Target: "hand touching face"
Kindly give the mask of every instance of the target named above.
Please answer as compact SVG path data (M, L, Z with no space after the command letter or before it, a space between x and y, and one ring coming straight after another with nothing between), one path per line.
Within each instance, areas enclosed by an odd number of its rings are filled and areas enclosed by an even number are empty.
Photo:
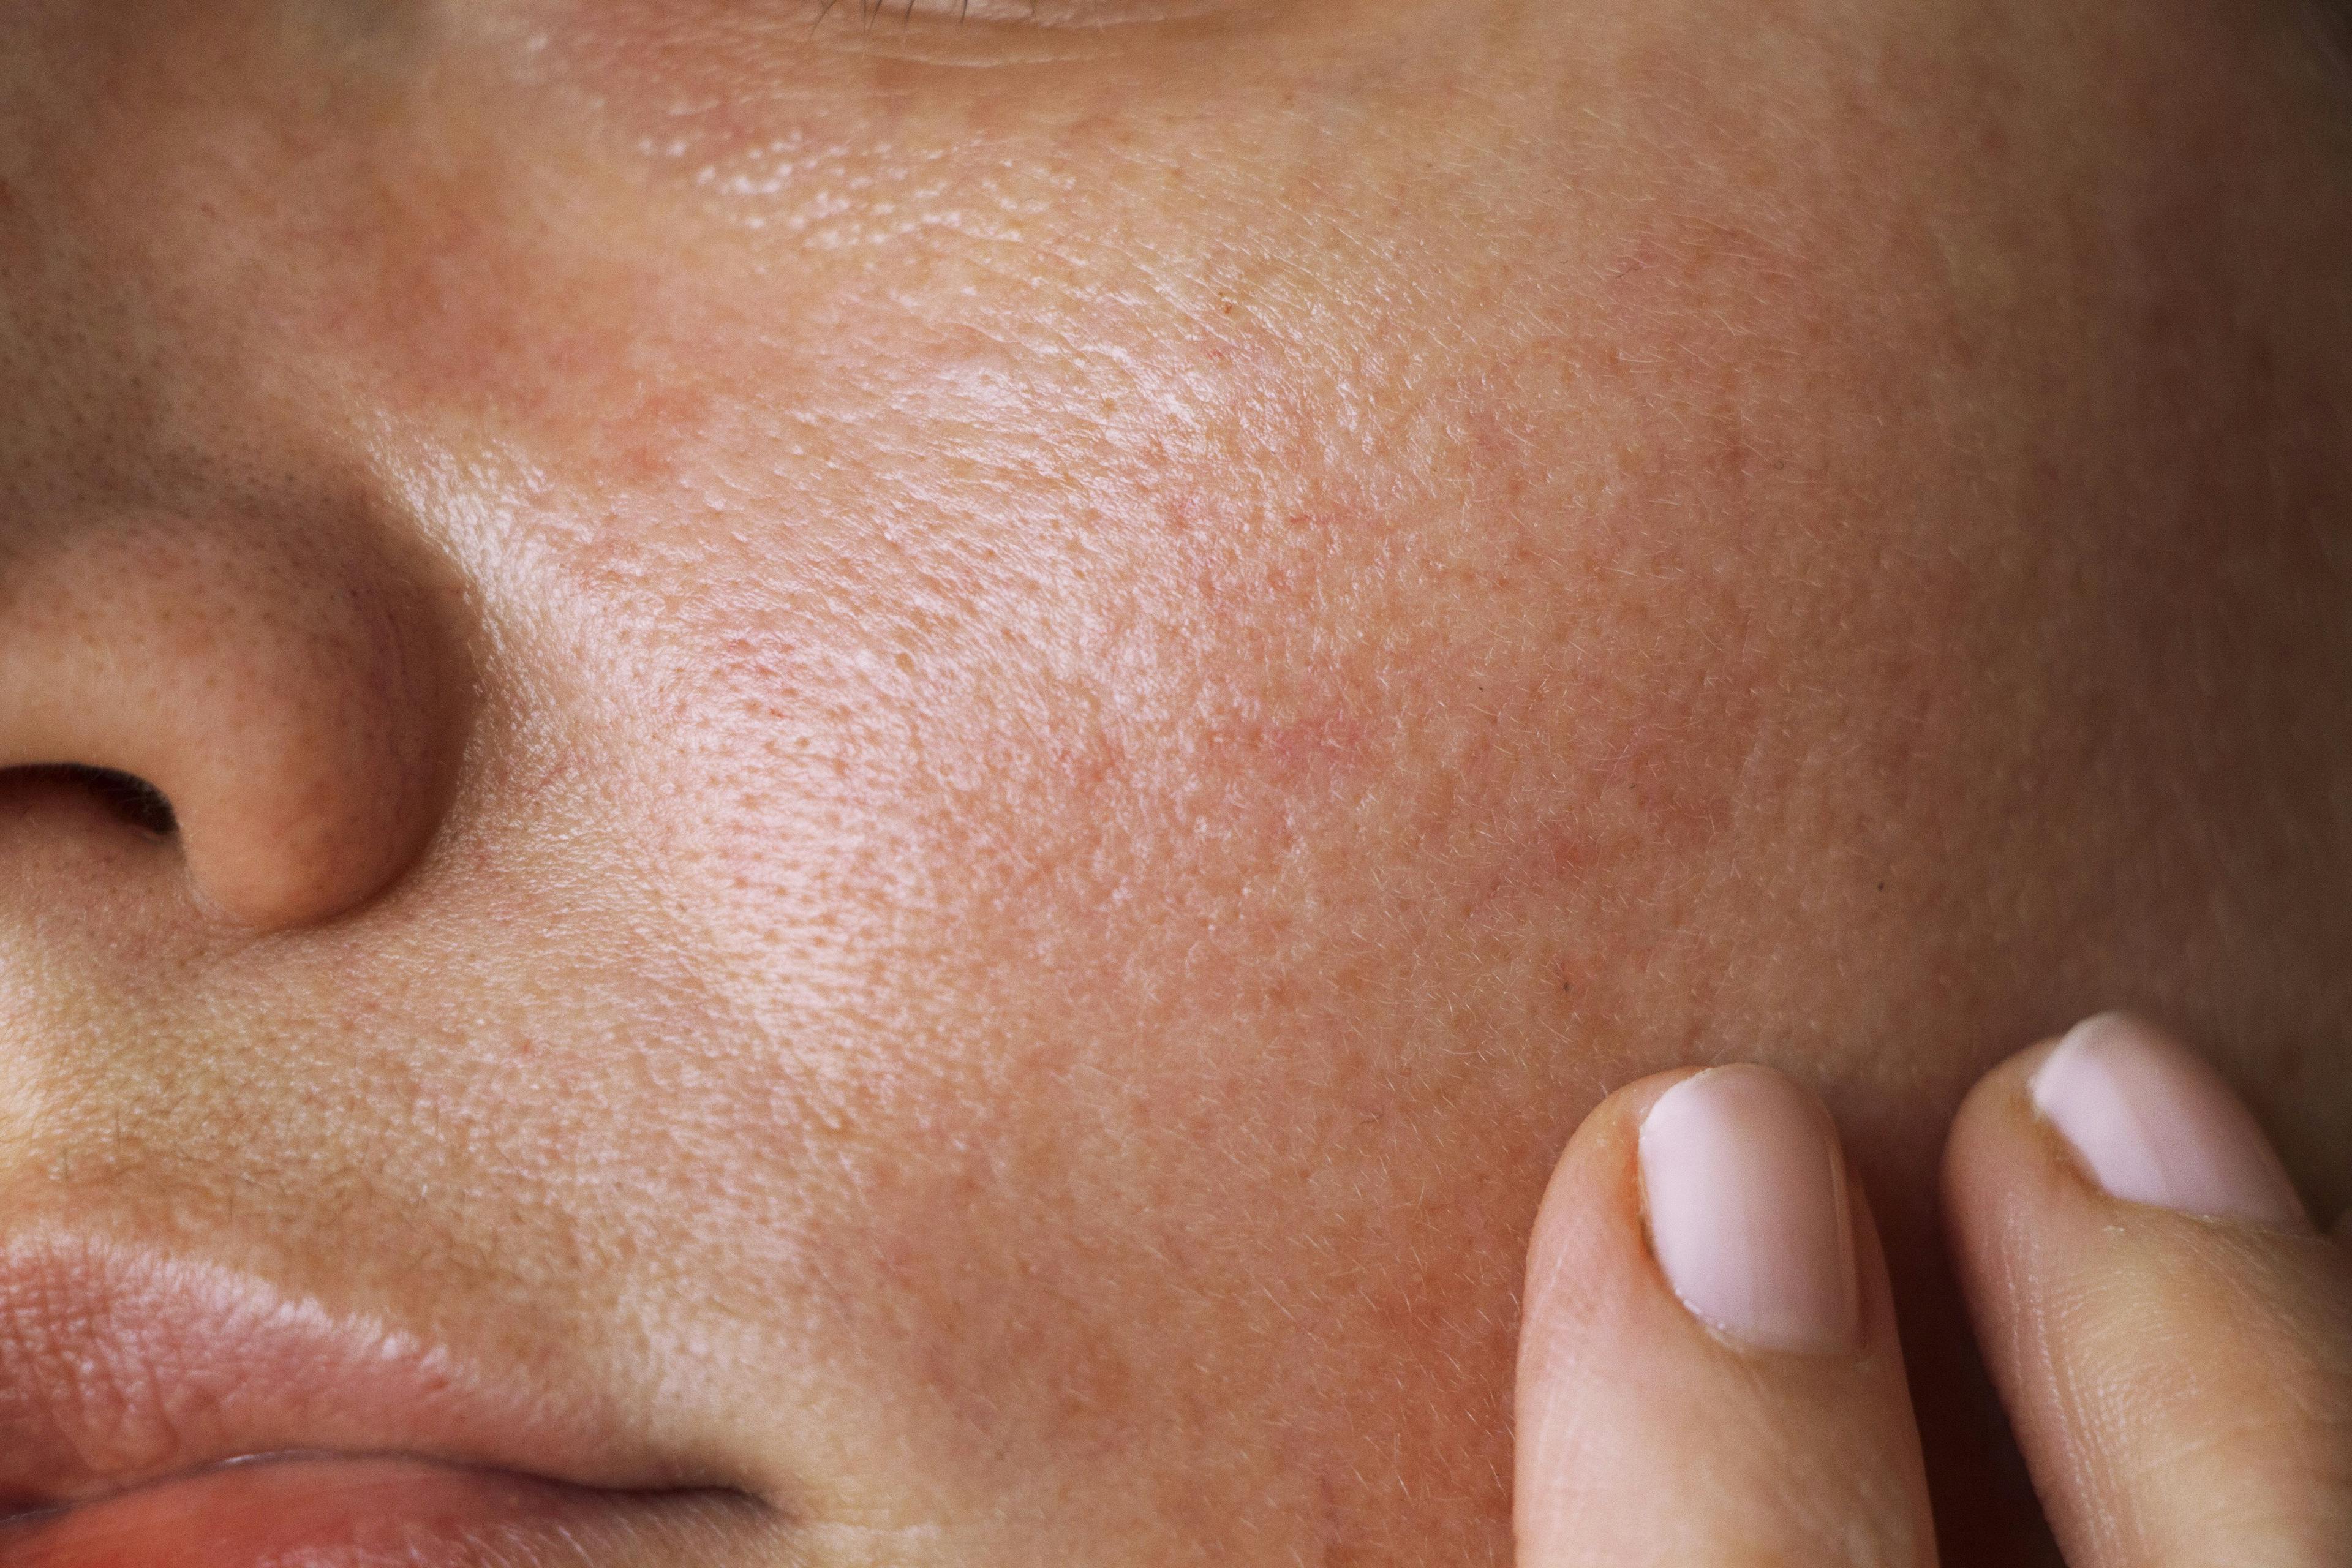
M2277 1568L2334 1568L2352 1559L2352 1253L2315 1231L2267 1139L2221 1079L2180 1044L2135 1020L2107 1014L1995 1068L1967 1098L1945 1149L1943 1194L1952 1247L1973 1322L2070 1568L2185 1568L2227 1563ZM1938 1556L1895 1305L1871 1210L1820 1102L1778 1072L1738 1066L1650 1077L1612 1096L1580 1128L1554 1176L1532 1246L1519 1363L1517 1510L1520 1568L1635 1568L1780 1563L1877 1568L1932 1568Z

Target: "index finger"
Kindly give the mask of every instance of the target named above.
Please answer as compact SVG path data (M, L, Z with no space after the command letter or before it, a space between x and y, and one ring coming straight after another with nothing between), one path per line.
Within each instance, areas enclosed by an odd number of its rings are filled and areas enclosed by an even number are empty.
M1685 1568L1691 1564L1867 1563L1875 1568L1930 1568L1936 1557L1924 1476L1883 1258L1870 1216L1824 1108L1795 1082L1767 1068L1742 1066L1647 1079L1611 1096L1578 1130L1552 1178L1534 1232L1521 1331L1515 1512L1519 1568Z

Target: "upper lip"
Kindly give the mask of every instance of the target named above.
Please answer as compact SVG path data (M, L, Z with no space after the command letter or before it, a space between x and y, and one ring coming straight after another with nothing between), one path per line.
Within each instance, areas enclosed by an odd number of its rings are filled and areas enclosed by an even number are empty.
M188 1256L65 1233L0 1238L0 1515L79 1504L237 1458L292 1452L425 1458L617 1491L678 1492L714 1485L636 1440L591 1394L535 1384L528 1369L481 1365L395 1322L338 1311L254 1276Z

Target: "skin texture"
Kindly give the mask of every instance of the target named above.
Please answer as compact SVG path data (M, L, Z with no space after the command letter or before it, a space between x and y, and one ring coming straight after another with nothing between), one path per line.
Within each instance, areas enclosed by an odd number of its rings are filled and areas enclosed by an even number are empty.
M0 775L0 1213L192 1254L587 1391L677 1478L742 1488L770 1521L681 1563L1494 1564L1510 1559L1511 1376L1526 1232L1566 1137L1611 1086L1679 1064L1771 1062L1829 1104L1876 1217L1949 1563L2052 1560L1937 1239L1937 1151L1960 1096L1994 1061L2101 1006L2134 1006L2195 1035L2258 1113L2321 1214L2345 1205L2352 731L2352 83L2336 21L2298 0L1823 0L1597 8L1500 0L1236 0L1185 19L1120 11L861 18L766 0L0 0L0 571L56 586L0 602L0 758L129 768L172 798L178 835L144 835L54 773Z

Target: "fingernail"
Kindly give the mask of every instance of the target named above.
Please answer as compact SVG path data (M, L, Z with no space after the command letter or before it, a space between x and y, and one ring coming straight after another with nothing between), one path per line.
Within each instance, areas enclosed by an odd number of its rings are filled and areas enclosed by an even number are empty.
M1860 1341L1855 1265L1844 1173L1833 1124L1820 1102L1783 1075L1759 1066L1734 1066L1705 1071L1669 1089L1651 1108L1639 1131L1639 1160L1653 1248L1671 1288L1689 1310L1724 1334L1757 1349L1826 1352L1857 1348Z
M2284 1166L2254 1119L2217 1073L2186 1047L2147 1024L2124 1015L2108 1013L2086 1020L2071 1030L2034 1074L2030 1089L2036 1110L2061 1132L2104 1191L2116 1197L2204 1216L2247 1220L2299 1230L2311 1225Z

